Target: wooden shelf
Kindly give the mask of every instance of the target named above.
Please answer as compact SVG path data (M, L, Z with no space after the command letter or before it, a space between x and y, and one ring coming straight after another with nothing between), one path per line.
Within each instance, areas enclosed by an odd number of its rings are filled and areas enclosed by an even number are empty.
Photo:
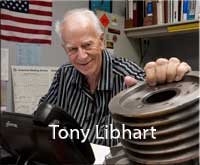
M192 21L181 22L169 24L155 25L147 26L132 28L128 28L124 30L127 36L133 38L149 38L163 36L168 35L172 35L180 33L197 32L199 31L199 20L190 20Z

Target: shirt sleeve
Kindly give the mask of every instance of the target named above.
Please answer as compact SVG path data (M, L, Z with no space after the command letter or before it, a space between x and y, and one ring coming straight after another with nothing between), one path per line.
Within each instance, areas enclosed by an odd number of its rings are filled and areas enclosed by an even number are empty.
M124 76L128 76L126 75L132 76L136 79L140 81L144 81L145 77L145 73L143 69L135 63L132 61L125 58L119 57L120 58L115 58L114 61L115 70L119 73Z
M134 76L134 78L140 81L144 81L146 75L145 74L144 70L138 65L132 61L128 60L125 60L127 65L127 71L128 71L130 76Z

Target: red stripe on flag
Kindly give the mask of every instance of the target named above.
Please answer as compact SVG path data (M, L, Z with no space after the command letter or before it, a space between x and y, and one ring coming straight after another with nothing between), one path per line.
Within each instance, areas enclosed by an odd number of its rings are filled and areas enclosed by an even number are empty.
M33 14L45 16L52 16L52 12L44 11L39 10L29 9L29 14Z
M36 43L40 44L38 43L43 44L51 44L51 41L50 40L40 39L33 39L23 38L19 37L9 36L0 35L0 39L2 39L6 40L19 42L32 43Z
M40 30L30 29L18 27L7 25L0 25L0 29L5 30L19 32L23 33L38 34L51 35L51 31L45 30Z
M30 4L32 4L42 6L52 7L52 2L36 1L30 0L29 3Z
M37 20L33 19L21 18L8 15L4 14L0 14L0 19L11 20L12 21L24 23L33 24L42 25L46 25L51 26L52 24L52 22L50 21Z

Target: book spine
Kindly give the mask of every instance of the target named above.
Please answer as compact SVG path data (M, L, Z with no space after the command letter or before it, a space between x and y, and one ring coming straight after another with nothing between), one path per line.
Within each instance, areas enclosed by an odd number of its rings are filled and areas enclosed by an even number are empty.
M183 0L178 0L178 21L181 21L181 10L182 12L181 7L181 1Z
M152 0L148 0L147 3L147 16L153 16L153 4Z
M184 18L183 13L183 0L181 0L181 21L183 21L183 16Z
M162 24L163 23L162 20L163 15L162 14L162 3L161 5L162 1L158 0L157 1L156 5L157 7L157 24Z
M188 10L189 6L189 0L183 0L183 21L186 21L187 19Z
M170 0L170 22L173 23L173 19L174 15L173 10L174 12L174 1L172 0Z
M200 19L200 0L198 0L196 2L195 13L195 17L196 21L198 19Z
M133 0L128 0L129 12L129 19L131 19L132 21L133 17Z
M133 27L137 27L138 25L138 12L137 5L137 1L133 1Z
M175 0L174 2L173 15L173 22L178 22L178 0Z
M145 16L143 22L143 26L152 25L153 23L153 4L152 0L145 0Z
M137 17L138 15L137 19L138 21L137 26L143 26L143 22L145 14L144 13L144 1L137 1L137 13L138 13Z
M196 4L196 0L190 0L189 3L188 12L187 16L187 20L193 20L195 17L195 10Z
M168 0L164 0L164 23L168 23Z
M169 0L168 3L168 23L171 23L171 0Z
M157 24L158 23L157 18L157 4L156 0L153 0L152 2L153 16L152 20L152 24Z

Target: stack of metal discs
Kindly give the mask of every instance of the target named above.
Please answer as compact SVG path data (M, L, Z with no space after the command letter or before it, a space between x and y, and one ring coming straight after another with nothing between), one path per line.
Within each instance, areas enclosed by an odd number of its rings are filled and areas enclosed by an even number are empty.
M145 82L121 92L110 101L109 108L116 126L120 130L121 138L121 142L125 152L129 160L141 164L179 164L198 159L199 157L199 72L194 71L187 75L186 75L182 81L164 84L153 87L148 86Z

